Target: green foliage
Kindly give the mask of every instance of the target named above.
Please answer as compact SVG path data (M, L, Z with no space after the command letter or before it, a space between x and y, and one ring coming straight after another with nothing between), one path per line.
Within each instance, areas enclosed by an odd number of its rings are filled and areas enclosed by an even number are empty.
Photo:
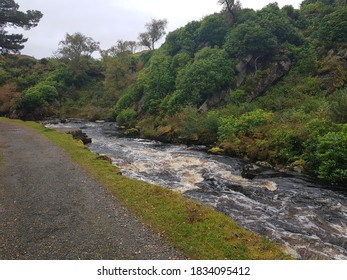
M133 105L137 101L141 98L144 92L145 75L142 75L146 73L145 72L141 72L136 82L127 88L127 89L120 98L117 102L114 110L116 117L121 111L125 110Z
M185 104L199 104L201 102L231 85L234 79L234 69L233 62L228 58L227 54L224 50L216 48L213 49L209 48L204 48L196 54L194 62L188 65L179 72L176 81L176 88L178 89L181 100L183 100Z
M260 10L243 9L231 1L234 9L230 12L231 17L223 11L189 23L185 26L168 34L165 42L159 50L134 53L134 42L118 41L116 46L102 53L102 61L91 58L91 52L97 49L98 43L81 34L69 35L60 45L62 59L46 59L39 61L26 56L0 57L0 92L1 114L9 114L15 111L21 117L26 115L42 117L56 114L59 103L61 117L77 116L95 119L100 118L109 118L111 111L120 124L130 127L139 126L141 135L167 141L213 144L219 146L226 152L256 160L261 160L293 166L298 164L318 177L334 183L341 183L345 178L343 157L347 158L344 144L347 103L346 83L347 79L346 60L346 0L305 0L299 10L287 5L280 9L276 3L267 6ZM148 47L154 47L148 35Z
M168 94L174 90L174 78L173 72L171 66L172 65L171 58L162 53L157 53L151 58L150 63L146 77L146 80L144 85L145 91L145 106L149 113L154 114L158 113L159 106L163 98Z
M198 47L199 41L199 34L198 30L200 27L201 23L197 21L192 21L186 25L186 26L169 33L166 39L165 46L169 54L173 56L182 50L189 53L194 54Z
M146 26L146 32L142 33L140 33L138 38L139 40L139 44L143 46L147 47L151 50L154 50L155 43L160 39L166 34L165 30L168 23L166 19L161 19L157 20L152 18L151 22L146 23L145 28Z
M317 171L319 178L335 183L343 182L347 182L347 127L345 124L340 131L334 132L330 132L318 138L318 144L316 154L317 160L319 163L319 167Z
M18 10L19 6L15 1L11 0L2 0L0 4L0 55L3 55L11 53L19 53L24 47L23 43L25 43L28 39L24 38L22 34L9 34L4 28L11 27L19 27L28 30L34 27L36 27L43 15L40 11L33 10L29 10L25 13Z
M227 36L224 47L229 54L234 57L240 57L242 58L249 54L250 54L256 57L261 56L266 56L274 53L276 49L277 45L277 40L275 36L266 28L261 27L258 23L254 22L248 22L246 23L240 24L231 30Z
M232 91L230 92L229 103L236 105L241 105L241 104L246 102L246 99L247 95L245 91L241 89L236 89L238 90Z
M105 70L105 77L104 82L105 90L107 94L109 99L114 102L118 99L124 90L133 82L134 78L134 74L131 68L131 59L129 54L125 53L121 53L115 57L108 57L104 58Z
M216 14L205 17L204 19L203 19L199 28L197 31L198 32L199 42L212 47L217 46L221 47L223 45L225 36L228 30L228 27L225 21L221 15Z
M129 108L122 111L118 114L116 119L118 124L121 125L127 126L128 127L132 126L133 123L136 118L137 114L137 113L134 109L130 108Z
M88 37L79 32L72 34L66 34L64 39L59 43L59 47L56 54L60 59L68 65L72 73L73 82L75 86L80 88L90 80L91 76L98 75L95 71L99 72L101 70L95 67L94 59L91 57L93 53L99 50L99 42L94 41L91 37Z
M322 40L331 42L346 43L347 41L347 7L343 7L343 8L337 10L330 14L325 16L322 20L319 27L318 34L318 35Z
M172 65L173 71L177 72L176 73L180 70L185 66L193 61L192 57L186 52L179 52L179 53L175 55L172 59Z
M19 108L30 112L42 106L42 105L49 104L56 100L58 97L58 92L54 86L54 85L47 83L39 83L33 87L28 89L21 97L18 102L17 105Z
M288 16L288 9L281 10L275 2L274 4L270 4L255 14L251 14L249 18L243 18L235 28L231 29L226 38L224 48L228 51L231 56L242 58L248 55L251 55L255 57L265 57L274 56L279 50L279 46L284 44L295 45L302 45L303 39L296 27L295 27L293 19Z
M265 7L257 13L257 21L261 27L266 29L270 31L276 38L279 44L287 43L295 45L299 45L303 43L303 38L295 26L293 20L289 17L287 9L280 9L277 3L271 3Z
M232 116L226 117L220 119L220 125L218 131L218 137L221 142L231 139L235 137L240 133L242 133L246 135L250 135L257 128L264 125L272 119L273 115L272 113L268 112L259 109L254 111L246 113L242 115L238 118Z
M9 78L9 73L4 69L0 66L1 67L0 70L0 85L3 85Z
M340 124L347 123L347 87L344 88L339 90L338 90L330 96L329 97L328 99L330 107L330 116L333 121Z
M347 176L347 162L346 158L347 150L347 128L346 124L340 125L336 125L330 122L317 120L314 120L309 123L308 129L310 133L309 137L305 142L305 150L303 157L307 163L307 167L321 179L335 183L341 183L346 182Z
M297 52L295 59L295 64L294 66L291 70L291 72L302 76L303 75L307 76L314 75L317 73L318 69L318 54L316 49L311 45L306 45Z
M304 34L307 36L312 36L314 37L318 30L322 20L324 16L330 13L334 10L332 6L333 5L326 4L322 1L318 0L316 1L304 1L301 6L299 19L298 22L298 26L302 29L304 30Z

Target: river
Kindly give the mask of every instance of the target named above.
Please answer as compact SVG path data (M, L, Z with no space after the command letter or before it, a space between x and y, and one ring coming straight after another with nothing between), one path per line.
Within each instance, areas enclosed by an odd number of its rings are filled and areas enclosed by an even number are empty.
M180 192L186 197L207 205L231 217L242 226L267 238L285 245L293 256L298 259L338 259L347 260L347 192L323 188L308 177L297 173L272 172L250 179L243 178L241 174L245 163L242 160L220 155L211 155L201 150L197 147L190 147L183 145L172 145L148 140L119 137L117 125L113 123L70 122L68 123L47 125L53 128L81 128L93 141L87 146L94 152L109 156L112 160L113 164L120 168L123 175L166 187Z

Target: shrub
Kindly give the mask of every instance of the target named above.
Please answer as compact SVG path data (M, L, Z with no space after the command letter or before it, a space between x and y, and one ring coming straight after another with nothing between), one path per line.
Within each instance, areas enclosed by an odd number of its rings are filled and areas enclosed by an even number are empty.
M306 167L321 179L335 183L345 182L347 178L347 124L337 125L328 121L320 120L314 120L309 123L308 128L310 134L308 138L304 143L305 149L304 153L302 157L307 163Z
M123 125L127 127L129 127L133 125L135 120L137 116L137 112L133 109L131 107L120 112L117 117L116 120L119 125Z
M18 104L17 104L19 108L29 111L33 111L35 109L40 107L45 104L50 104L58 98L58 92L54 86L52 84L48 83L42 82L30 88L26 91L24 93L20 98Z
M347 123L347 87L337 91L328 98L328 99L330 106L330 116L333 121L340 124Z
M196 105L231 85L234 79L234 67L232 62L228 57L225 51L217 48L213 49L209 48L204 48L196 54L194 63L188 65L179 72L176 81L176 88L182 92L186 104Z
M340 131L336 132L330 132L326 134L318 139L318 144L316 153L317 159L319 163L319 167L317 171L319 178L335 183L343 182L347 182L347 127L345 124L345 130Z
M224 141L230 138L237 136L238 133L242 133L246 136L250 135L254 129L264 125L272 118L273 114L260 109L246 113L242 115L238 119L232 116L220 119L220 125L218 131L219 140L223 142Z

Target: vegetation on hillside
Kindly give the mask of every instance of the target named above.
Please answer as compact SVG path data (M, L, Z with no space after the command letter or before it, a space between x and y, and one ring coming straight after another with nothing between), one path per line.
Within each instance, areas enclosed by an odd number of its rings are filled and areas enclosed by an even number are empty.
M168 34L165 42L158 50L153 50L156 36L148 40L152 24L160 22L160 37L165 33L166 20L153 21L147 24L147 36L141 35L139 39L147 39L148 51L135 53L134 42L118 41L114 47L102 52L102 60L92 59L90 51L97 51L97 43L82 34L67 35L60 47L60 56L39 61L25 56L0 56L0 114L29 119L42 118L50 116L65 117L77 116L92 119L113 119L126 128L136 129L141 136L168 141L188 143L202 143L213 145L228 154L305 170L325 181L338 184L347 182L347 87L347 5L345 0L304 0L298 10L290 6L279 7L275 2L258 11L243 9L236 1L218 1L224 6L221 12L207 16L199 21L194 21ZM80 52L72 56L63 47L74 47L78 36L82 40Z

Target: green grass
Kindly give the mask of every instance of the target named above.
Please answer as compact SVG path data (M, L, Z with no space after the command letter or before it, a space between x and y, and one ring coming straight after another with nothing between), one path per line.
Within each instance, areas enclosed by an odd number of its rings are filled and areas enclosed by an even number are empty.
M70 135L59 133L51 129L47 129L36 123L16 121L10 121L32 128L49 138L52 142L61 147L70 155L71 159L87 170L92 176L111 191L117 199L138 216L158 234L166 239L183 252L188 258L197 259L292 259L289 255L285 254L281 246L246 230L238 225L228 217L207 207L186 199L180 194L170 190L143 182L127 178L121 175L118 169L106 161L97 159L97 155L88 150L82 143L72 139ZM0 118L0 121L6 119Z

